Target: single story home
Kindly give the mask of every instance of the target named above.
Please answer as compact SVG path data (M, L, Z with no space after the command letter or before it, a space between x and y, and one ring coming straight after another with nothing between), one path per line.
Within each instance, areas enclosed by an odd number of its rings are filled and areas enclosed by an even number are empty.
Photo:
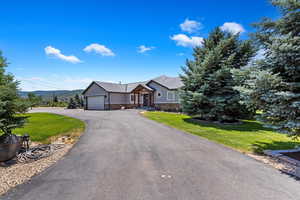
M124 84L105 82L93 81L82 93L84 97L86 110L109 110L125 108L136 108L143 107L154 108L160 110L179 110L180 108L179 100L178 89L182 87L183 83L179 77L169 77L164 75L147 81Z

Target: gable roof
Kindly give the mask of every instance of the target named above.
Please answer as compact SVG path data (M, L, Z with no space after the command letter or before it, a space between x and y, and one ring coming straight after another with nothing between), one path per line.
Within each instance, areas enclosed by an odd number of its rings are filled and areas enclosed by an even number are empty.
M158 77L157 77L151 80L153 80L153 81L158 83L163 86L167 87L169 89L177 89L183 86L183 82L181 81L180 77L170 77L163 75Z
M169 89L177 89L183 86L183 84L180 78L178 77L170 77L163 75L147 81L146 81L125 84L106 82L96 81L92 82L88 88L84 91L83 90L83 94L86 92L89 87L94 83L96 84L108 92L125 93L129 93L135 89L136 87L140 85L148 89L149 90L153 90L152 88L148 86L148 82L149 84L152 80L153 81Z
M122 84L116 83L105 82L95 81L96 84L101 87L108 92L126 92L126 84Z

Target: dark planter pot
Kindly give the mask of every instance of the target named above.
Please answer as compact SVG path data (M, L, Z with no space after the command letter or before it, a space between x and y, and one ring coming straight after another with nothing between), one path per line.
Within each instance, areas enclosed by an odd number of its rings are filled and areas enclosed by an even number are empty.
M0 162L2 162L10 160L16 156L19 151L21 147L22 141L21 137L17 137L19 138L11 144L1 143L0 144Z

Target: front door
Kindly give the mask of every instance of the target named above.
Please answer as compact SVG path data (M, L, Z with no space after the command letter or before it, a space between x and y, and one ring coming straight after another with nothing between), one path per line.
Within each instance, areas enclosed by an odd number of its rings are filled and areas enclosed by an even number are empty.
M149 94L144 94L143 97L143 106L149 106Z

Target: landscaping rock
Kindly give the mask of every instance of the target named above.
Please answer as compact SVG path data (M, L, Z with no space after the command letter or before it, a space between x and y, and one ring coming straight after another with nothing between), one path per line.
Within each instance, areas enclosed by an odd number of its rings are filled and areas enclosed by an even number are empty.
M70 150L73 145L71 144L65 144L63 148L59 149L53 154L48 157L32 162L28 163L20 163L12 162L10 166L8 162L8 165L5 167L0 167L0 195L2 195L8 191L9 189L14 187L20 184L30 180L31 177L38 174L59 160Z

